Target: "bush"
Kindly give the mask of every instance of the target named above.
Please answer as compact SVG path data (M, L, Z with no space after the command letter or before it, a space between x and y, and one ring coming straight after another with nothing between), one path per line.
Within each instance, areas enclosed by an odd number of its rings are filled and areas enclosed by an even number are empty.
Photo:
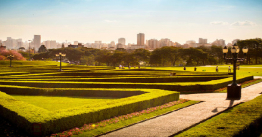
M109 102L105 102L95 106L94 108L89 108L84 105L79 107L59 110L51 112L39 107L17 100L3 92L0 92L0 114L5 118L10 120L15 123L20 127L26 130L28 133L38 135L46 135L73 128L74 127L81 126L88 123L92 123L122 115L142 110L147 108L156 106L173 101L178 100L179 98L179 92L168 91L153 89L140 89L139 91L145 92L147 93L135 96L119 99L115 101ZM138 89L137 89L124 90L127 92L134 91L138 91Z

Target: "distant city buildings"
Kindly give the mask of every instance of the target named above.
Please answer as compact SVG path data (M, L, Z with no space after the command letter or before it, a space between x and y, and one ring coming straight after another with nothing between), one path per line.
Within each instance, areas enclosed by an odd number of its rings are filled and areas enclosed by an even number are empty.
M199 38L199 45L203 45L207 44L207 39Z
M145 38L145 33L141 33L137 34L137 43L130 43L126 44L126 39L124 38L119 38L117 43L116 44L114 40L109 43L102 43L102 41L94 41L94 43L89 43L83 44L75 40L72 44L66 40L66 42L60 43L59 43L55 40L48 40L41 42L41 35L34 35L33 40L29 40L23 42L21 38L17 39L14 39L10 37L7 37L6 41L0 40L0 46L4 47L7 49L14 49L18 50L19 49L28 50L29 46L29 42L30 44L30 48L34 50L34 51L38 51L41 45L45 45L46 49L51 49L62 48L62 44L65 47L70 47L74 48L83 47L91 48L108 50L112 51L118 49L124 49L133 50L143 48L151 51L165 46L172 46L186 48L204 46L213 46L211 45L223 46L228 45L226 46L231 46L239 41L239 39L234 39L231 44L231 42L227 44L225 44L225 40L221 39L216 39L214 42L210 43L207 42L207 39L203 38L198 38L198 43L194 40L189 40L184 43L186 44L182 44L175 42L174 42L167 38L163 38L159 40L155 39L150 39L146 40Z
M225 40L221 39L218 40L217 38L212 44L213 45L221 46L225 46L226 44L225 45Z
M156 39L151 39L147 41L148 48L151 50L153 50L157 48L159 48L160 44L160 42Z
M119 43L123 45L127 45L125 43L125 41L126 43L125 38L119 38L118 40L118 44Z

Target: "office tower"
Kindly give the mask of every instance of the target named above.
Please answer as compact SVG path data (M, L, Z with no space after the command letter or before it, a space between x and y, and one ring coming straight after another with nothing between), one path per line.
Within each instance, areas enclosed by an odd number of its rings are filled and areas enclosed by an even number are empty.
M138 46L142 46L146 44L144 43L145 41L145 34L141 33L140 33L138 34L137 35L137 44Z
M17 46L16 44L16 49L20 49L18 48L23 47L23 43L21 38L16 40Z
M40 48L41 44L41 35L34 35L34 40L33 41L35 50L38 50Z
M50 41L48 40L49 41L45 41L44 40L43 45L46 45L44 46L48 49L52 48L50 46Z
M125 38L119 38L118 41L118 43L122 43L120 44L125 45Z
M7 37L6 44L6 48L8 49L12 49L13 48L12 45L12 38L11 37Z
M166 46L174 46L174 44L170 39L166 38L165 39L161 39L159 42L159 46L161 47Z
M207 39L199 38L199 44L203 44L201 45L207 44Z
M157 48L159 48L159 44L160 44L158 40L156 39L151 39L149 40L148 41L148 45L149 49L153 50Z

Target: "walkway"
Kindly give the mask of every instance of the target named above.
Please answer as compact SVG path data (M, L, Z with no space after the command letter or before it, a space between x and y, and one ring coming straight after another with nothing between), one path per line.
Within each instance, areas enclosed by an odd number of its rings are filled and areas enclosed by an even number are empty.
M181 98L193 100L205 101L204 102L190 106L156 118L124 128L108 134L102 136L105 137L166 137L172 135L206 119L207 119L216 114L223 111L229 107L233 106L241 102L245 102L251 100L260 95L262 91L262 82L242 89L242 96L241 100L226 100L226 93L208 93L196 94L180 95L180 99Z

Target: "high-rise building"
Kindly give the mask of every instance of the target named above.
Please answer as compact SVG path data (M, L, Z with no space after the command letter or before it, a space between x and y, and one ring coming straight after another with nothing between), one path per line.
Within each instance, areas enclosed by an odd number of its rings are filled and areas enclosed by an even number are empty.
M48 40L49 41L45 41L44 40L43 45L46 45L44 46L48 49L52 48L50 46L50 41Z
M201 45L207 44L207 39L199 38L199 43L200 45L203 44Z
M149 49L152 50L156 49L157 47L158 49L160 44L159 41L156 39L151 39L147 41Z
M145 34L141 33L137 34L137 45L140 46L144 46L145 44Z
M112 45L110 46L115 48L115 42L113 41L112 40L110 44Z
M33 41L35 50L37 51L40 47L41 45L41 35L34 35L34 40Z
M12 41L13 42L11 37L7 37L6 44L6 48L8 49L12 49L13 47Z
M160 47L167 46L174 46L174 44L170 39L167 38L159 40L159 45Z
M125 45L125 38L120 38L118 39L118 43L119 43L123 45Z

